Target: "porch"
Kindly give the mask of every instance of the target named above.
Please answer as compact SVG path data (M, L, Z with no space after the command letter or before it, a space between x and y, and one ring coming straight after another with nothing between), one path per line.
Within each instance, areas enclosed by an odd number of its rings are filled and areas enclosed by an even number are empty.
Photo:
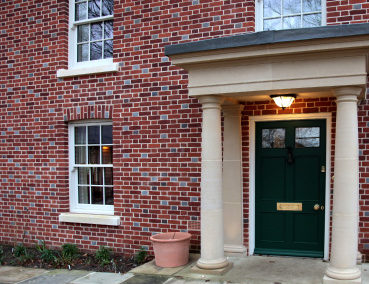
M321 259L288 257L266 256L252 256L244 257L228 256L227 259L231 264L231 268L223 274L216 270L199 270L196 266L196 262L200 256L196 254L192 254L190 258L190 262L185 266L174 268L161 268L156 266L154 260L130 271L135 275L132 279L139 278L145 279L151 283L175 283L179 284L190 283L223 283L274 284L278 283L283 284L290 284L294 283L303 284L321 284L328 263ZM362 264L362 283L369 283L369 264Z
M318 205L321 217L325 214L324 250L320 244L320 252L330 263L325 272L324 283L361 283L360 270L356 265L358 242L359 195L358 162L358 103L365 98L368 69L369 24L347 25L305 29L255 33L170 46L166 47L166 55L171 57L173 64L189 72L189 95L197 98L202 105L201 231L201 257L197 262L197 267L210 270L226 268L230 260L223 256L225 252L253 255L257 247L260 254L278 254L282 249L282 254L306 256L314 250L307 253L302 244L298 249L303 253L294 254L295 244L287 246L288 239L281 241L281 236L286 236L290 239L297 239L300 244L306 243L304 230L289 232L291 221L274 223L279 217L278 202L301 205L298 210L306 216ZM244 188L242 151L241 120L242 110L247 111L247 102L268 101L273 94L293 94L302 99L335 98L336 108L335 133L327 132L326 160L314 169L314 174L325 174L326 198L316 199L316 205L302 202L304 198L285 200L279 196L273 200L273 206L255 205L264 204L260 192L266 192L270 189L277 190L271 181L264 191L258 190L257 177L263 172L257 165L257 152L262 146L255 145L255 124L257 120L277 121L306 119L306 112L291 113L287 118L277 114L273 117L257 116L249 117L248 142L248 188ZM248 231L244 235L243 194L244 190L249 193ZM293 157L297 142L289 142L280 146ZM284 178L295 171L281 159L279 166L269 167L269 173L286 166L290 168ZM329 114L315 111L320 117L311 117L307 119L324 119L328 129L331 120ZM299 229L312 222L302 218L294 223ZM332 157L334 171L330 175L330 139L334 147ZM267 208L270 212L268 222L264 222L261 210ZM288 228L273 239L264 238L283 228ZM300 190L292 187L293 182L289 180L291 191L283 196L291 196ZM263 242L276 243L281 242L283 246L269 245L266 252ZM254 230L262 227L260 220L266 224L259 235ZM330 202L331 176L333 187L332 203ZM274 124L267 130L282 128ZM294 140L294 134L285 139ZM321 177L318 184L325 184ZM289 133L297 133L297 127ZM323 225L323 220L315 222ZM322 282L323 272L318 283ZM293 272L294 278L299 273ZM290 164L294 165L292 157Z

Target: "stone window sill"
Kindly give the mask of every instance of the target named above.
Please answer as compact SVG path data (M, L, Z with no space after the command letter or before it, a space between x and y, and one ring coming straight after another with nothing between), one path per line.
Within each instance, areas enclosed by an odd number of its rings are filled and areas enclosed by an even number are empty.
M79 213L61 213L59 216L59 222L74 223L92 224L101 225L119 226L120 224L120 216L106 215L85 214Z
M60 78L64 78L83 75L87 75L103 73L116 72L120 69L118 63L112 63L110 64L106 64L79 68L65 69L61 69L57 70L57 77Z

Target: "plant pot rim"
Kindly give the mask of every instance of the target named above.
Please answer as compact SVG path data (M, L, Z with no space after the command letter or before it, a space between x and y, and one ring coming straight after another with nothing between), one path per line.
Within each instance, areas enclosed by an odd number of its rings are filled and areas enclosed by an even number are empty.
M169 232L167 233L161 233L154 235L153 234L150 238L151 241L155 242L164 243L173 242L177 242L184 241L190 239L192 235L190 233L184 232ZM157 238L160 237L162 238Z

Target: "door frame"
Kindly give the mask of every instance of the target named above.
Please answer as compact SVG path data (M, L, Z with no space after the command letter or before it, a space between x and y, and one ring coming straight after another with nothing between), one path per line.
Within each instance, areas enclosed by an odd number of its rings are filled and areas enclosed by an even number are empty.
M325 218L324 241L324 260L328 260L329 256L329 237L330 215L330 187L331 165L331 141L332 113L310 113L308 114L289 114L257 116L250 116L249 119L249 255L253 255L255 247L255 149L255 138L256 122L264 122L268 121L272 122L277 121L300 120L326 120L326 170L325 193Z

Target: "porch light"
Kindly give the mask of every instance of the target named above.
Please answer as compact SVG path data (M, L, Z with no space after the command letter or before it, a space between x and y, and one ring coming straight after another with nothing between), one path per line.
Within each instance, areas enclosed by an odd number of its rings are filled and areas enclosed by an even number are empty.
M294 101L297 95L295 94L281 94L279 95L272 95L270 96L274 101L276 105L280 107L284 110L286 107L290 107L291 105Z

